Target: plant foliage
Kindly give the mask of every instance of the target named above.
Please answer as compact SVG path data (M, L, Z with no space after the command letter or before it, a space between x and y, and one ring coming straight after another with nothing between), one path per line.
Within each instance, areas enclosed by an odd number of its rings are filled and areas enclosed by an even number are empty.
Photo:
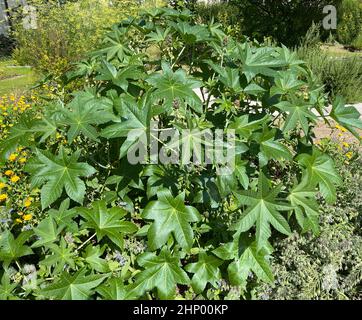
M327 104L323 91L303 62L285 47L269 47L250 42L239 42L224 33L219 24L196 24L188 11L179 12L171 9L153 9L136 19L124 21L114 27L105 40L104 49L94 52L90 60L79 65L79 69L67 75L67 81L82 79L85 85L83 90L45 108L43 117L26 122L26 138L16 138L25 126L24 122L13 127L9 134L12 149L25 142L33 155L26 169L33 185L41 189L42 220L34 230L14 236L9 230L0 234L0 258L4 268L19 265L22 273L24 263L34 263L40 276L35 285L26 291L22 287L12 288L5 272L1 281L0 294L6 297L14 290L31 298L72 299L128 299L145 298L164 299L202 296L225 280L247 292L250 276L273 285L274 279L270 263L274 242L296 231L318 231L319 209L315 198L319 193L328 203L336 199L336 187L341 181L334 168L333 160L313 143L313 130L317 117L326 120ZM232 138L235 145L235 169L226 173L214 157L211 161L185 161L156 164L145 154L139 163L133 164L127 159L145 136L149 143L156 132L169 129L188 130L181 142L189 141L188 147L181 151L183 159L206 148L211 141L201 139L197 130L222 129L224 137L228 129L236 130ZM345 107L342 100L337 100L329 115L350 130L361 127L358 112L352 107ZM157 146L172 154L174 144L157 139ZM49 143L56 132L68 137L66 143ZM9 144L6 140L0 144L0 156L9 157Z

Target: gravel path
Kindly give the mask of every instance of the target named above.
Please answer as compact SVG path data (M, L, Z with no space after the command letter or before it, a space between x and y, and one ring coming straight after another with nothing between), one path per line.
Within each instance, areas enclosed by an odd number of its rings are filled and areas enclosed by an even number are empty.
M354 105L356 108L360 113L362 116L362 103L359 103Z
M328 126L322 122L321 122L316 126L315 130L316 138L317 141L321 139L326 137L330 137L335 140L340 141L344 141L350 143L358 143L358 141L356 137L355 137L349 132L342 133L342 136L340 136L341 132L340 131L336 129L332 129ZM362 103L357 103L359 104L353 104L354 107L358 110L361 115L361 120L362 118ZM362 137L362 130L357 130L360 134ZM335 123L332 120L331 124ZM350 105L352 104L347 104Z

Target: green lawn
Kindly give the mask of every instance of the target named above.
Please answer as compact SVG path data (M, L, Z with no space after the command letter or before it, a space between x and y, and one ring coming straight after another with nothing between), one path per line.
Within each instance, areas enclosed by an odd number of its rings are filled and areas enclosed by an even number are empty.
M22 93L35 84L39 77L32 69L31 67L23 66L16 66L15 61L8 59L0 60L0 95L12 93Z

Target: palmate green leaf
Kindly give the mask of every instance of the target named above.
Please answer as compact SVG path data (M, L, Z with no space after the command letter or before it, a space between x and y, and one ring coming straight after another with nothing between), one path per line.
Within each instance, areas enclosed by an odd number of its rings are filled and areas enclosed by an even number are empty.
M44 116L39 122L35 123L32 129L35 134L36 135L41 137L40 141L41 143L46 141L49 137L54 136L56 135L59 124L56 120L49 117Z
M94 72L96 68L96 61L93 57L93 59L91 59L74 63L74 69L65 73L66 81L71 81L77 78L84 77L90 77Z
M121 147L120 158L124 157L131 148L131 147L135 145L142 139L147 136L150 129L150 121L152 116L149 95L145 94L143 98L137 101L131 96L122 96L122 103L120 109L120 115L122 118L117 120L112 124L101 131L101 136L109 139L111 138L128 137Z
M355 107L351 106L346 106L342 97L338 96L334 102L332 106L332 110L330 116L330 117L336 121L341 125L346 128L357 137L357 139L361 140L360 135L356 130L356 128L362 130L362 123L361 118L360 120L361 115Z
M342 181L337 172L334 166L334 162L329 156L314 148L312 155L306 154L302 154L297 157L297 160L301 166L305 168L304 175L304 179L313 187L319 186L319 190L328 203L332 203L336 201L336 189L335 185L340 185Z
M265 89L259 85L255 83L250 83L250 84L246 86L243 90L243 92L249 95L252 95L257 96L266 92L266 89Z
M172 170L172 168L168 168L164 166L156 165L147 165L143 172L143 176L148 177L147 181L147 185L146 194L149 199L156 195L160 191L165 188L172 190L177 190L177 178L178 176L176 171Z
M292 155L288 148L284 145L275 139L276 133L276 129L270 130L265 127L264 128L262 133L254 133L253 136L254 140L260 144L260 151L258 155L259 157L260 166L262 167L267 165L269 160L273 159L279 161L288 160L292 160Z
M58 210L52 209L51 208L48 212L49 216L53 218L56 223L59 227L60 228L66 228L67 231L76 233L78 231L78 227L77 223L73 220L78 214L74 208L70 209L69 208L70 204L70 200L71 199L67 198L61 204Z
M104 42L105 43L105 47L99 50L94 52L93 55L106 55L107 60L110 61L116 57L121 61L122 61L134 53L129 49L128 44L125 38L127 33L127 28L120 28L115 25L111 27L113 31L106 35Z
M147 123L150 118L150 111L147 104L144 104L146 108L142 108L144 105L139 105L133 97L129 96L122 97L121 114L122 119L114 120L115 123L109 126L102 130L101 136L106 138L110 138L127 137L130 130L138 129L143 132L147 129L148 125Z
M162 62L162 73L155 73L148 77L146 80L154 89L152 96L155 101L163 100L163 111L171 112L175 101L187 104L197 112L202 113L202 101L194 91L193 89L200 88L201 82L186 75L185 71L181 69L173 72L169 64L165 62Z
M83 224L83 228L87 228L94 229L96 233L98 241L100 241L105 237L109 238L112 242L122 249L123 247L123 236L126 234L130 234L135 233L138 229L136 225L132 222L124 221L124 217L127 213L124 209L119 207L115 207L108 209L105 200L97 201L92 203L92 209L82 208L76 209L85 220Z
M73 271L76 267L75 260L77 256L76 252L74 250L71 246L68 246L66 241L62 237L59 244L51 243L46 246L50 249L51 254L46 256L44 259L39 262L39 264L50 267L54 267L53 271L54 275L63 271L66 265L70 267Z
M179 257L172 253L164 246L158 257L155 253L147 252L139 256L137 260L138 264L145 269L136 276L135 282L129 288L125 299L132 299L140 297L146 292L148 292L157 287L158 298L163 299L171 299L175 297L177 284L187 285L190 281L185 271L181 267Z
M115 85L120 87L125 91L127 91L129 83L129 80L136 80L140 79L143 75L138 66L134 65L130 65L122 68L119 70L113 65L107 61L103 60L102 63L102 68L98 71L99 73L95 78L95 80L110 81Z
M147 42L153 42L160 43L166 41L167 38L171 30L171 28L169 27L165 28L165 29L158 26L156 26L155 29L155 31L148 34L147 35Z
M25 115L20 118L19 122L10 129L7 138L0 142L0 161L6 161L9 155L20 145L25 146L29 146L33 144L31 140L34 134L33 126L38 122Z
M239 233L235 235L233 241L223 244L218 247L212 251L216 256L225 261L235 259L239 257Z
M103 284L99 286L96 290L102 297L105 300L124 300L126 296L127 292L125 285L124 287L123 280L120 278L110 278L112 279L107 279Z
M266 116L260 119L252 119L250 115L242 115L242 116L235 118L233 122L229 125L228 129L234 129L236 134L237 134L242 138L249 139L255 131L256 131L262 128L264 123L268 122L269 116Z
M109 99L104 97L98 98L89 92L81 92L83 93L77 94L70 104L66 108L62 108L61 110L65 117L61 122L64 125L70 126L69 127L67 136L70 143L80 134L82 134L92 140L99 142L97 128L96 130L95 125L103 124L115 119L113 112L113 102Z
M105 273L110 271L110 269L106 260L100 257L103 253L106 247L100 248L100 246L95 246L91 244L87 246L85 251L83 255L83 257L93 270L94 270L101 273Z
M33 233L32 231L24 231L15 239L13 235L9 230L5 230L4 232L0 234L0 261L3 261L5 268L13 261L25 256L33 254L32 250L29 246L23 245L29 238Z
M191 284L194 290L197 294L205 290L207 283L210 283L214 286L216 286L216 281L221 280L221 273L218 267L224 262L212 255L208 255L204 252L199 253L199 258L197 262L189 264L185 266L185 270L189 272L194 274L192 278Z
M40 290L39 294L47 298L53 299L70 300L88 300L93 293L93 289L102 283L108 276L108 274L100 275L86 275L86 269L83 268L77 272L73 276L67 272L63 272L59 280L52 284L41 290Z
M32 174L31 179L33 185L43 185L41 191L41 203L43 209L55 202L61 195L64 188L69 197L73 200L81 204L82 204L85 193L85 184L79 177L89 177L97 171L94 168L86 163L81 162L77 162L81 152L79 150L69 156L66 153L63 147L61 147L58 155L54 155L44 150L36 149L35 155L25 168L26 171Z
M276 69L281 67L286 66L286 62L281 59L277 57L278 55L275 49L270 47L251 48L249 44L245 42L245 44L239 46L239 57L242 63L242 72L245 76L249 83L255 76L260 75L271 77L277 76Z
M178 148L182 149L182 155L181 162L187 164L191 161L201 163L203 160L204 155L203 151L205 147L209 147L210 151L214 146L213 142L208 140L207 135L205 135L205 132L197 128L191 128L193 129L179 127L178 125L175 125L176 129L182 129L179 131L175 131L172 137L170 142L165 144L165 148L170 152L174 152L175 153Z
M204 26L200 25L192 25L189 23L185 21L178 21L177 23L175 22L170 22L169 24L178 32L182 39L186 44L192 44L201 41L205 41L209 39L209 33L208 29Z
M231 89L235 91L236 93L240 93L242 90L240 83L240 72L239 68L222 67L219 65L210 60L206 60L205 62L210 65L213 70L218 74L218 78L226 87Z
M275 48L278 53L279 53L279 57L278 58L284 62L284 63L290 67L298 67L301 65L305 64L305 62L304 61L299 59L298 54L295 50L291 50L286 47L285 45L281 45L281 47L279 47ZM292 68L291 68L292 70L294 69Z
M274 277L268 261L266 260L267 253L265 249L260 250L255 242L254 242L245 249L239 258L232 262L228 267L228 271L229 279L232 285L240 285L245 286L250 272L252 272L256 275L258 279L268 283L272 283L274 281Z
M294 100L293 102L285 101L280 102L277 104L275 106L282 111L288 113L287 117L284 124L283 131L286 132L295 129L299 123L301 127L307 136L309 129L309 123L317 120L317 116L311 111L311 106L302 101Z
M294 92L304 85L304 81L298 80L297 75L296 73L292 73L289 71L282 71L284 72L279 71L277 74L277 78L275 80L275 84L270 90L270 92L271 96L276 95L281 95L289 93Z
M269 262L267 257L272 253L273 249L268 241L263 248L259 249L256 242L252 238L247 235L240 236L238 233L233 237L233 241L229 242L218 247L213 252L216 256L225 261L228 260L234 260L229 265L227 270L228 272L230 282L234 285L241 285L245 287L248 278L251 271L261 280L270 283L273 281L273 276Z
M289 200L292 206L294 206L294 210L298 222L304 232L312 230L315 235L319 235L319 206L316 200L316 192L313 187L308 186L307 181L303 181L297 185L291 190L289 195L287 199Z
M270 189L268 180L263 173L259 175L258 192L250 191L233 192L236 198L239 206L247 205L247 209L243 212L242 216L235 225L231 227L231 230L237 231L239 234L247 231L256 225L256 240L258 249L263 248L266 244L271 235L271 230L270 225L280 232L286 235L290 235L291 231L287 221L279 211L288 211L292 209L292 207L283 202L277 200L277 197L281 189L281 185L274 189Z
M183 193L179 194L176 198L173 197L170 190L165 189L157 193L158 199L157 201L152 201L147 205L142 214L143 219L147 219L154 220L148 232L148 244L151 250L156 250L166 243L171 235L172 233L177 242L183 249L187 250L191 249L194 238L192 229L190 223L199 221L201 217L197 209L191 206L184 206L185 194Z
M15 294L13 294L13 292L17 286L19 284L15 283L11 283L10 278L7 272L4 272L4 273L1 280L0 287L0 299L1 301L6 300L13 300L17 299Z
M59 235L63 228L62 227L58 227L52 217L49 216L42 220L34 230L35 235L39 238L32 246L34 248L42 246L45 246L56 241Z

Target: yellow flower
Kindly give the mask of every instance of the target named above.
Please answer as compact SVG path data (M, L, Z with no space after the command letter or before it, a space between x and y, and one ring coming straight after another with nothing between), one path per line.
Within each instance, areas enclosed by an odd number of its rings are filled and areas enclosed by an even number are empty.
M350 146L347 142L343 142L343 146L347 148Z
M24 221L28 221L32 219L32 215L30 214L25 214L27 215L23 215L23 217L22 217Z
M25 158L21 158L20 157L19 162L22 164L26 163L27 159Z
M20 177L16 175L15 175L11 177L10 180L12 183L15 183L19 181L20 179Z
M7 199L8 198L7 194L0 194L0 202L1 202Z
M8 158L9 161L15 161L18 155L19 154L11 154Z
M6 187L6 184L2 182L0 182L0 189L2 189Z
M14 171L10 170L6 170L8 171L5 171L5 175L7 176L11 176L14 175Z
M22 223L23 221L20 219L18 218L14 220L18 223Z
M348 154L347 152L345 156L349 159L351 159L353 157L353 153L352 152L348 152Z
M25 213L22 212L18 212L18 215L21 216Z
M343 132L347 132L347 130L343 127L337 124L335 127L336 128L341 131Z
M31 204L32 203L31 198L27 198L24 202L24 206L27 207L29 207Z

